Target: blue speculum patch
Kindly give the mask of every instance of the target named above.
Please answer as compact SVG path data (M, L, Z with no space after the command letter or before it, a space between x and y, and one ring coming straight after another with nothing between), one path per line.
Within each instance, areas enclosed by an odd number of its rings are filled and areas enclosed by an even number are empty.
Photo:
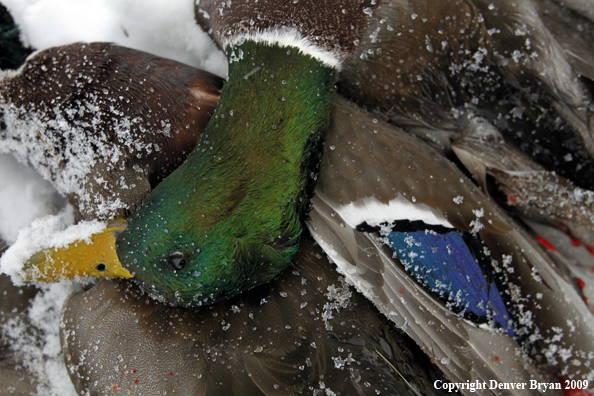
M514 336L511 319L504 302L494 281L485 275L481 267L465 241L458 231L453 230L445 233L441 233L431 230L406 232L393 231L384 236L395 255L403 264L407 272L428 290L435 294L445 301L450 308L467 316L474 316L487 321L493 321L504 329L510 337Z

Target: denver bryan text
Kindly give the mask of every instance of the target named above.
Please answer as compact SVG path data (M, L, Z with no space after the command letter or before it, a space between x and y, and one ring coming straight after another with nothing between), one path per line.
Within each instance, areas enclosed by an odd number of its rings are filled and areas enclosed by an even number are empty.
M535 380L530 380L530 383L520 382L499 382L495 380L485 381L468 381L464 383L454 383L444 382L441 380L436 380L433 386L437 389L441 389L448 390L448 392L457 392L460 390L467 390L474 393L477 390L483 390L490 389L488 390L501 389L509 390L518 389L530 389L544 392L550 389L562 389L561 383L541 383Z

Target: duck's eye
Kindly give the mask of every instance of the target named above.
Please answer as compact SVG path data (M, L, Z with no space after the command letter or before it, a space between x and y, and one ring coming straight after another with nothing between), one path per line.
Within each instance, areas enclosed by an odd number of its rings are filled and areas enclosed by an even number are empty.
M106 265L102 263L101 263L96 266L97 271L102 272L106 270Z
M180 252L174 252L168 255L168 263L170 267L173 271L180 271L184 268L187 263L187 261L184 254Z

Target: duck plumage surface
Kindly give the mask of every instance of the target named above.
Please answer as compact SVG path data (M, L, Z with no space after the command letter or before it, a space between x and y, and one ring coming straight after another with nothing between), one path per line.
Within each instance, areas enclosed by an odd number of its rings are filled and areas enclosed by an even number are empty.
M420 140L340 100L329 132L308 227L316 239L346 276L389 317L400 326L427 351L447 374L461 381L522 375L527 380L532 374L516 355L520 344L527 350L540 343L540 354L548 354L551 363L563 372L589 376L583 369L592 346L592 316L579 294L537 244L451 163ZM546 351L570 348L586 360L576 366L565 364ZM563 338L564 345L554 346L556 331L572 335L571 340ZM579 331L575 326L578 322L583 325ZM561 331L561 323L569 326Z
M490 140L482 140L471 137L464 137L453 141L452 148L457 157L483 188L499 200L500 205L506 208L539 235L543 227L554 227L571 239L569 244L582 246L582 250L590 250L594 241L594 227L592 206L594 199L592 191L577 187L573 182L553 172L548 171L525 154L506 142ZM565 259L577 261L580 266L591 267L594 263L590 253L585 256L566 251ZM551 238L554 246L563 249L559 243L559 237Z
M218 102L223 79L180 63L109 43L79 43L34 53L19 70L5 72L0 84L0 99L5 127L1 131L0 150L5 153L12 153L22 162L30 165L74 203L82 218L109 219L124 215L141 203L144 198L164 177L178 167L189 154L200 137Z
M197 5L196 12L199 23L208 28L221 47L227 50L233 69L239 70L244 80L260 78L265 85L274 83L282 69L270 69L270 58L260 63L257 53L272 53L266 45L297 47L305 58L311 56L321 63L317 66L311 63L312 72L334 67L339 71L339 90L357 103L389 114L390 120L417 134L437 132L432 137L446 136L438 146L447 154L453 138L467 135L481 137L483 132L498 134L554 171L570 176L576 185L589 187L593 169L589 146L589 92L567 60L562 49L541 21L534 3L527 1L512 4L504 2L489 4L478 1L451 0L435 5L423 2L412 4L396 1L356 6L346 2L339 20L352 20L352 30L357 36L354 47L341 42L341 38L350 37L333 24L320 21L311 2L293 7L280 1L278 14L269 4L260 4L253 11L241 3L233 6L219 1L205 1ZM507 223L491 211L469 202L469 195L460 194L450 198L464 197L466 209L449 209L457 204L453 201L437 200L437 219L429 218L434 224L477 233L483 226L488 232ZM251 105L241 110L242 118L237 117L239 104L224 101L226 106L217 110L212 132L221 124L236 133L269 114L278 114L299 105L293 100L263 100L256 109ZM139 253L146 236L140 237L130 228L117 248L133 270L145 277L155 277L150 266L129 263L143 260ZM184 250L180 243L164 240L171 237L159 237L155 246L171 245L169 255ZM417 183L414 197L421 201L432 196L430 187ZM223 230L218 226L197 227L198 233L211 236L216 244L220 237L211 234ZM225 256L224 262L252 268L253 264L236 255ZM147 207L150 216L138 215L139 223L161 219L166 211L156 212ZM184 262L197 263L211 258L201 250L199 261L193 252L184 256ZM390 214L380 213L381 204L373 214L372 222L391 221ZM251 237L235 236L236 242L228 244L231 251ZM287 52L285 69L291 70L297 61ZM233 82L226 95L231 102L233 89L241 91L241 84ZM197 246L211 246L206 237L191 240ZM314 27L302 22L304 15L316 15L312 22ZM479 219L485 216L496 224L484 226ZM506 230L491 233L497 235L509 234L510 226L505 225ZM243 203L228 208L228 213L235 213ZM162 192L154 199L162 203L167 199ZM283 115L274 125L285 127ZM222 271L207 279L223 279ZM250 199L249 204L262 200L261 195ZM421 216L427 215L427 210L412 210ZM244 122L246 112L255 120ZM262 209L254 205L253 214L260 213ZM268 140L287 135L283 131ZM217 294L205 287L214 300ZM234 194L239 195L243 188L238 186ZM211 148L200 146L199 153ZM202 206L212 205L207 198ZM250 48L249 60L244 48ZM575 161L565 161L570 154ZM340 172L350 172L344 165ZM279 191L286 186L279 182ZM280 224L294 221L283 219ZM330 1L327 6L338 7ZM349 215L358 212L356 207Z
M577 312L559 296L577 296L560 276L545 265L546 274L518 264L523 259L547 261L537 247L499 213L490 199L486 197L450 163L422 142L339 98L333 117L308 227L338 267L387 316L412 337L444 372L447 378L461 382L488 379L526 381L537 378L542 382L549 382L547 370L532 361L526 352L527 346L543 348L537 341L521 341L537 327L544 335L551 331L545 328L563 323L560 317L582 315L586 320L586 326L573 329L572 334L582 340L578 345L587 345L589 335L587 328L588 312ZM437 278L447 285L440 290L410 270L415 263L413 254L430 256L436 244L423 245L424 252L409 245L404 258L396 256L388 239L394 230L387 225L395 215L364 224L344 214L340 200L351 202L353 207L375 193L379 203L392 200L396 190L407 200L399 202L406 207L399 212L409 220L411 211L420 214L414 221L420 226L422 220L426 222L422 235L431 235L437 223L449 220L467 232L478 225L470 226L467 217L487 226L480 234L488 236L482 250L495 240L496 250L489 256L494 259L508 253L515 257L500 268L518 268L522 277L531 277L534 281L514 289L517 299L529 286L532 293L547 292L536 302L549 309L541 315L538 307L527 307L534 315L534 322L518 323L517 302L504 294L510 290L501 286L495 269L472 262L454 272L452 266L461 260L442 254L440 260L447 260L445 278ZM73 318L66 320L65 344L72 359L74 381L80 389L97 389L87 377L99 380L102 388L109 384L131 384L132 378L139 379L131 370L106 376L104 371L94 369L96 363L122 353L122 345L109 345L90 355L86 347L91 338L122 331L111 323L126 318L141 327L137 331L158 338L150 343L157 349L163 341L160 330L153 336L148 325L161 315L151 314L147 322L137 322L138 315L126 314L128 307L105 314L105 309L111 310L114 302L125 306L138 291L125 283L107 283L91 293L108 293L104 299L85 297L85 292L67 304ZM455 281L452 275L460 277L474 276L476 283L462 281L462 288L476 287L477 294L458 293L458 307L447 298ZM193 315L189 309L162 307L159 303L132 302L131 312L143 309L185 312L181 322L186 323ZM308 241L306 247L295 259L295 265L300 266L302 254L306 256L303 271L312 276L320 272L311 262L315 250ZM93 300L102 306L91 309L106 321L89 333L81 330L98 322L91 317L82 314ZM200 309L208 312L221 309L231 316L235 299ZM240 300L285 283L285 279L283 275L272 283L236 298ZM140 348L132 343L124 361L134 360ZM429 273L443 267L443 263L430 260ZM217 375L235 375L243 370L226 368ZM452 239L448 243L453 249L466 247ZM222 328L236 325L229 319L219 323ZM470 308L469 299L486 297ZM483 209L480 217L473 211L474 204ZM202 325L211 326L198 314L193 321L200 320ZM422 178L424 166L430 166L431 172ZM375 214L373 204L368 202L368 214ZM429 189L440 194L429 193L427 184L442 187ZM305 292L307 298L324 294ZM518 258L518 250L522 248L528 251ZM535 281L544 274L546 283ZM148 380L144 377L147 386L158 386ZM559 344L563 348L568 347L566 339ZM212 392L222 381L214 381ZM403 172L395 172L394 167L403 167ZM212 367L199 372L212 373ZM222 338L229 335L219 330Z
M339 92L361 105L379 112L376 118L388 117L390 121L423 138L452 158L451 143L466 138L502 140L539 162L545 170L565 177L581 188L592 189L592 106L590 86L572 66L576 56L567 57L568 44L561 45L542 20L537 2L493 2L452 0L438 3L381 2L365 9L366 20L355 28L360 34L353 50L342 57L338 84ZM366 141L357 145L354 137L334 140L329 135L325 152L331 155L344 139L353 147L335 159L334 170L323 162L313 203L311 230L330 255L368 297L385 306L384 313L402 313L407 308L392 309L399 299L400 285L390 287L388 266L367 259L380 249L386 261L395 254L381 238L388 238L393 248L395 243L390 232L380 229L396 221L425 221L427 231L440 233L436 226L448 226L478 236L497 264L511 260L515 268L499 269L487 262L483 287L486 298L495 290L509 297L521 289L532 305L525 313L509 312L498 314L547 316L549 332L557 328L552 314L541 312L537 299L546 295L551 299L546 303L571 323L564 333L573 329L573 320L592 319L578 292L555 268L552 262L534 242L452 166L441 162L436 153L409 141L409 154L396 143L389 149L382 150ZM578 354L585 358L594 346L589 323L582 328L583 348ZM514 329L515 338L539 339L542 329ZM201 2L199 8L213 12L220 8L225 16L234 12L218 2ZM589 19L565 10L565 17L589 27ZM424 271L414 270L415 278L428 286L436 281L420 274ZM381 129L372 119L365 122L367 130ZM511 274L503 279L487 274L492 271ZM576 211L589 208L575 202L568 206ZM378 237L373 244L366 241L370 230ZM420 232L418 223L412 231L409 224L402 226L406 232ZM583 46L582 57L590 60L589 46ZM424 254L409 244L408 254ZM561 364L563 372L582 369ZM547 24L552 27L555 19L549 10ZM412 235L402 233L400 247ZM528 308L515 295L516 307ZM549 9L563 8L556 3L547 2ZM409 318L400 318L399 325L409 325ZM574 33L587 43L587 28L585 34ZM500 301L490 301L492 306L503 307ZM213 34L224 47L215 27ZM397 153L403 157L402 163L393 157ZM504 289L510 283L521 288ZM542 351L556 347L541 345ZM522 188L527 189L529 180L524 180ZM545 343L556 337L551 332ZM475 148L473 154L481 156L481 151ZM519 172L532 170L525 165ZM522 325L535 326L530 320ZM504 325L508 336L513 333ZM462 372L472 372L467 366ZM475 256L476 248L468 253Z
M451 140L462 135L481 135L482 129L473 120L484 122L495 127L507 142L521 149L548 169L573 180L580 187L592 189L592 99L588 83L581 80L569 61L563 48L545 26L539 15L537 3L531 1L511 2L471 1L451 0L436 5L428 2L407 3L398 1L384 2L373 12L356 51L343 62L339 85L342 94L371 110L378 110L390 117L392 122L421 137L448 154ZM575 22L589 26L591 21L575 15ZM562 160L568 155L573 156L571 161ZM589 42L585 33L581 39ZM552 7L560 7L549 1Z
M129 281L104 281L71 297L64 309L62 340L66 364L77 391L97 395L120 389L144 393L180 392L186 394L243 394L247 395L325 393L332 391L338 394L442 394L432 386L435 380L447 382L440 371L409 337L397 330L366 299L351 288L328 264L323 252L308 236L304 236L292 268L270 283L233 299L200 309L176 308L155 301ZM109 44L77 44L48 50L42 60L55 53L66 57L81 50L91 58L90 48L115 52L120 63L111 69L112 74L120 74L125 64L132 61L139 70L147 70L154 62L161 64L168 61L155 57L138 59L136 52ZM35 128L18 130L26 142L33 141L51 153L59 150L73 152L71 145L87 138L92 141L99 129L83 128L76 130L78 141L38 140L25 138L35 134ZM124 208L133 212L139 195L148 194L148 189L137 189L134 195L125 193L126 185L115 184L96 192L106 198L112 193L121 199ZM191 106L169 107L173 117L191 122L195 132L203 117L209 118L210 106L201 107L197 120L193 120L196 103ZM45 91L39 103L54 102L63 97L93 93L70 84L60 93ZM104 214L100 199L85 204L87 217L100 217ZM97 161L89 165L86 180L92 181L104 174L103 163ZM64 156L62 166L49 169L54 181L76 156ZM121 114L107 111L103 116L104 125L113 125L121 121ZM177 145L163 145L163 158L179 155ZM55 111L47 114L43 120L50 126L65 113ZM143 80L127 81L127 89L133 92L142 91ZM133 158L154 164L153 153L141 151ZM140 96L133 96L130 116L140 118L146 115L133 106ZM152 142L153 134L146 133L139 136L141 147ZM30 106L28 111L21 109L21 119L27 119L40 106ZM31 86L47 79L41 66ZM205 92L209 104L218 99L216 90ZM185 74L201 76L200 71L186 67ZM117 138L105 141L106 146L118 146ZM158 74L166 86L168 71ZM153 85L147 89L159 96L158 86ZM53 78L60 78L65 69L57 69ZM178 74L171 72L172 84L178 82ZM165 167L159 170L164 178L171 168ZM71 203L83 206L83 202L75 196ZM71 62L72 72L84 74ZM129 161L124 163L127 170L135 164ZM38 170L44 163L38 162L34 164Z
M564 2L565 8L556 2L544 0L538 0L536 3L538 12L545 26L549 30L568 58L573 67L581 76L594 82L594 70L590 61L594 52L592 41L594 34L593 26L594 14L586 1L579 7L575 7L576 10L571 9L573 5L568 2Z
M450 162L425 144L375 116L349 106L339 98L333 125L328 134L308 228L346 277L430 354L448 378L456 381L516 378L523 382L553 373L577 379L592 378L589 359L594 346L594 320L576 289L568 282L538 245ZM291 63L272 71L257 55L274 52L298 63L291 48L299 48L314 73L326 73L333 68L338 70L339 91L358 104L380 112L392 122L425 139L455 160L450 148L455 138L500 136L551 172L557 172L582 188L592 189L591 98L589 83L575 72L563 49L542 22L534 2L493 2L450 0L439 4L392 2L356 5L348 3L339 19L350 20L356 40L333 24L314 18L314 27L300 22L316 9L310 2L294 7L281 1L278 15L267 5L258 5L254 12L244 5L210 1L196 5L197 20L209 29L241 74L230 79L228 94L221 100L227 107L217 109L209 134L221 124L241 129L261 120L260 114L277 116L300 101L253 102L232 103L236 82L256 78L269 84L285 85L280 73L293 68ZM172 267L174 276L183 270L187 261L175 244L164 256L162 274ZM152 249L125 238L118 248L137 255ZM163 213L146 206L147 219L166 220ZM316 100L315 88L298 98L306 103ZM158 204L168 206L162 189ZM330 78L324 80L323 90L331 89ZM204 153L211 140L199 147ZM126 230L131 235L143 226ZM176 181L192 176L178 174ZM281 37L292 38L283 44Z

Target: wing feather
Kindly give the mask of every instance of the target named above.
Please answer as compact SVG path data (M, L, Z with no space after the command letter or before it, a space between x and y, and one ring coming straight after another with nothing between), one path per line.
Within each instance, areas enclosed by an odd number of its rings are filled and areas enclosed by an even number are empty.
M594 350L594 319L577 292L563 277L540 247L450 162L419 140L357 108L340 98L329 134L321 172L307 227L344 275L387 316L403 329L433 358L452 381L480 380L525 381L536 378L548 382L536 370L530 358L526 356L526 345L533 345L565 375L589 379L593 374L588 367L588 352ZM437 218L441 216L457 229L479 235L484 242L493 275L505 279L506 290L500 290L512 304L517 337L513 338L486 325L477 325L451 311L407 272L379 233L351 226L343 216L350 213L341 209L350 205L368 212L376 212L397 196L403 197L413 206L429 206ZM357 172L343 172L341 168L358 162ZM375 198L376 207L371 211L365 201ZM394 161L388 161L384 151L391 151ZM571 351L571 360L561 358L566 351ZM348 165L342 163L343 158L350 158ZM495 362L495 353L499 360L500 364Z

